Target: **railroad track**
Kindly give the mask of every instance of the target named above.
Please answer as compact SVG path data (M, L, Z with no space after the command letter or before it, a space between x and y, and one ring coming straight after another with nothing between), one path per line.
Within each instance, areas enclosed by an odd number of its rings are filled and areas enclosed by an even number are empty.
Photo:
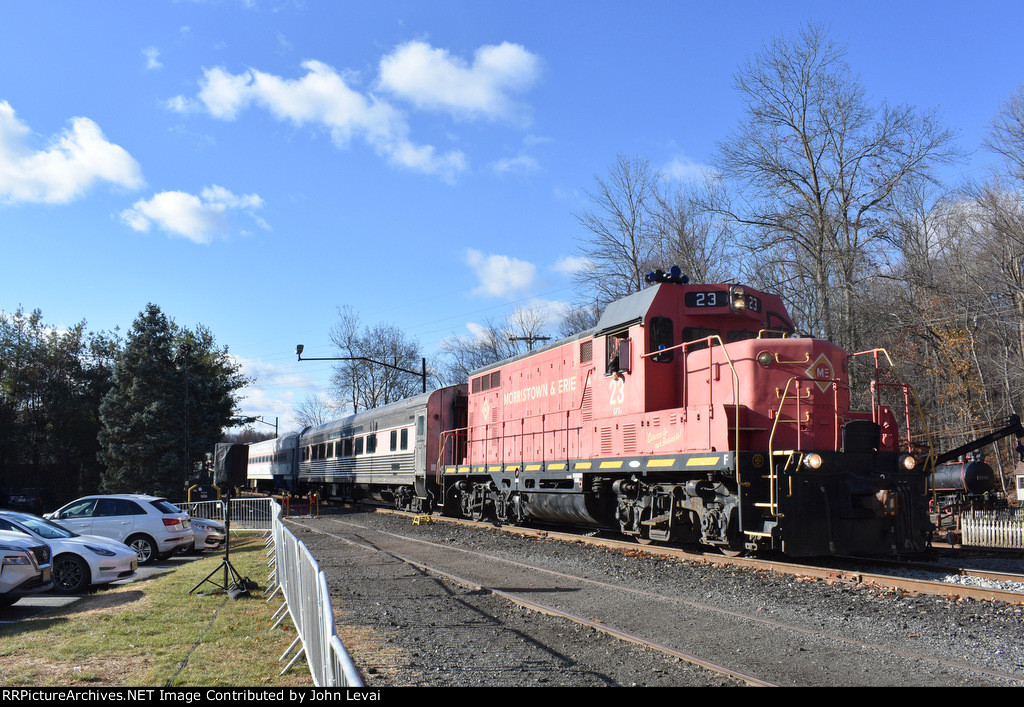
M1021 682L1022 676L944 659L918 652L895 648L723 608L709 603L692 601L627 587L515 561L484 552L435 543L412 534L369 529L360 524L326 518L335 530L327 530L324 523L313 524L291 519L297 525L373 552L384 552L423 571L477 590L485 591L532 610L555 616L602 631L619 639L642 645L748 685L769 686L780 684L779 680L741 665L729 665L720 658L708 657L647 636L634 628L613 626L614 619L567 610L551 603L536 601L536 588L526 593L499 586L499 582L487 582L452 569L450 556L456 553L471 557L479 564L507 567L550 576L552 582L594 587L598 590L632 594L640 601L668 605L683 605L678 611L685 613L701 612L718 616L718 620L757 624L761 635L780 635L805 636L817 641L824 640L833 646L828 651L840 654L853 648L875 654L882 654L929 663L943 670L964 669L1000 680ZM583 542L640 554L681 557L689 560L780 571L802 576L837 577L837 570L808 567L791 563L768 563L748 558L710 558L676 549L646 546L642 548L632 543L531 529L511 528L509 532L522 535L562 539L575 543ZM424 560L422 548L440 553L436 562ZM866 581L864 574L854 575L843 573L843 581ZM351 539L354 531L373 538L372 542ZM397 544L388 549L384 537ZM457 525L475 525L471 522L458 522ZM475 523L492 529L491 524ZM439 519L447 524L451 519Z
M950 564L942 565L863 558L844 558L835 562L808 563L749 557L735 557L695 551L673 546L656 544L640 545L633 541L602 537L589 533L584 534L518 526L512 526L440 516L430 516L430 521L501 531L532 537L548 538L609 548L629 554L645 554L724 566L743 567L840 583L866 584L897 591L935 596L1004 602L1024 606L1024 591L966 584L908 576L900 573L911 570L975 579L1024 585L1024 574L973 569ZM380 508L376 511L416 519L415 514ZM877 572L867 569L874 566L880 568Z

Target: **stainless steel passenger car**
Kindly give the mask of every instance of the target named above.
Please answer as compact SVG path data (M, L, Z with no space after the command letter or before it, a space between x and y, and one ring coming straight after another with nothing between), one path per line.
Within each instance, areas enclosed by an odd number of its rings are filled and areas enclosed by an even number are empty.
M441 432L465 424L465 384L440 389L304 430L298 437L297 481L299 489L318 488L330 496L361 497L392 503L397 507L420 512L432 509L440 500L438 481L439 469L452 462L452 449L441 449Z
M298 434L292 433L273 439L249 444L248 455L247 480L251 489L263 491L268 491L272 489L291 488L293 483L296 465L296 452L298 445Z

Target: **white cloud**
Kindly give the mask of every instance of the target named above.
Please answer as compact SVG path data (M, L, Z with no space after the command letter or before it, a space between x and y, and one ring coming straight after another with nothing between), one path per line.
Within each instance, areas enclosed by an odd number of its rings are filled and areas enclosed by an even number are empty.
M162 68L163 64L159 60L160 51L155 47L150 46L143 49L142 52L146 60L146 70L156 70Z
M590 269L593 265L592 261L586 257L578 256L566 256L559 259L552 267L552 269L567 276L571 276L579 272Z
M307 73L299 79L288 79L254 70L232 75L223 68L205 69L197 99L192 100L177 96L166 103L169 108L182 112L204 110L214 117L226 121L236 120L241 111L251 107L263 108L277 119L295 124L320 126L329 131L335 144L344 149L355 137L364 140L376 151L397 165L420 172L452 178L467 168L466 158L459 150L441 154L431 145L416 145L409 138L409 127L402 113L387 103L352 89L341 75L328 65L315 61L306 61L303 66Z
M703 181L707 178L714 176L715 172L710 166L696 162L692 160L684 155L680 154L673 158L662 170L667 177L680 181Z
M179 191L166 191L155 194L151 199L137 201L132 207L121 212L120 218L135 231L146 232L154 225L173 235L179 236L200 244L209 244L215 237L225 235L230 231L229 211L245 211L260 227L267 228L265 221L254 213L263 206L263 200L256 194L238 196L223 187L214 185L203 190L199 196Z
M539 162L534 158L527 155L521 154L514 157L497 160L491 163L491 169L498 174L526 174L538 171L540 168Z
M536 83L540 74L539 58L519 45L506 42L482 47L476 51L472 64L421 41L412 41L401 46L381 60L379 84L382 88L422 109L443 110L460 117L522 122L526 120L525 108L514 101L512 95L528 90Z
M473 294L495 297L508 297L518 293L526 292L534 284L537 268L531 263L503 255L486 255L477 250L470 249L465 252L464 260L475 273L480 284L473 290Z
M279 421L279 433L283 434L290 430L301 427L295 414L295 406L307 395L321 390L321 386L314 379L296 372L295 366L283 366L260 359L246 358L232 354L232 358L242 366L242 373L255 381L241 391L241 409L245 415L263 416L265 420L276 417ZM270 427L258 426L264 431L269 431Z
M69 126L43 150L34 150L29 145L30 129L15 117L15 112L8 102L0 100L0 202L15 203L23 202L60 204L69 202L81 196L100 181L130 189L142 188L144 182L139 165L124 148L107 141L97 124L85 117L72 118Z

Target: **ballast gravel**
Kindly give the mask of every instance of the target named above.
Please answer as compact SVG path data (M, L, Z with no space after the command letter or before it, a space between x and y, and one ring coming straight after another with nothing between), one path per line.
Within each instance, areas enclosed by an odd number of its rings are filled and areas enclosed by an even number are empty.
M834 584L772 573L661 558L641 552L624 552L435 522L414 526L406 516L360 511L327 509L319 517L295 519L289 526L323 569L332 597L338 633L369 687L412 686L729 686L743 683L649 648L612 637L597 629L521 607L501 597L436 575L382 552L372 552L332 537L350 535L354 525L496 556L602 582L625 585L640 592L680 591L678 616L642 617L655 622L677 623L687 611L687 602L712 604L722 609L766 617L770 623L800 627L790 655L750 655L763 649L752 635L721 636L737 657L775 666L774 683L786 685L912 685L929 686L1024 685L1024 607L992 602L957 599L953 588L949 597L907 595L864 585ZM872 656L879 650L849 650L842 665L808 666L821 642L832 638L894 650L897 658ZM622 612L644 612L643 604L622 602ZM534 588L536 601L544 603L543 589ZM805 666L787 674L787 662ZM932 657L927 662L913 659L918 652ZM508 589L530 593L529 586ZM620 617L626 623L639 617Z

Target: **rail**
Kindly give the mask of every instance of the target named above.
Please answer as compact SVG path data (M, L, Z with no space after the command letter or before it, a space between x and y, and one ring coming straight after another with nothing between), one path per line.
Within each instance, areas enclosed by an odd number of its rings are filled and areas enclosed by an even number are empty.
M891 370L895 367L886 349L878 348L851 354L851 358L867 355L871 355L874 359L875 373L871 388L872 419L877 422L881 391L887 388L899 388L903 390L904 398L907 451L912 452L913 446L910 419L910 398L911 394L921 422L930 460L933 456L933 445L921 405L915 389L911 385L900 383L883 383L880 378L880 356L884 356Z

